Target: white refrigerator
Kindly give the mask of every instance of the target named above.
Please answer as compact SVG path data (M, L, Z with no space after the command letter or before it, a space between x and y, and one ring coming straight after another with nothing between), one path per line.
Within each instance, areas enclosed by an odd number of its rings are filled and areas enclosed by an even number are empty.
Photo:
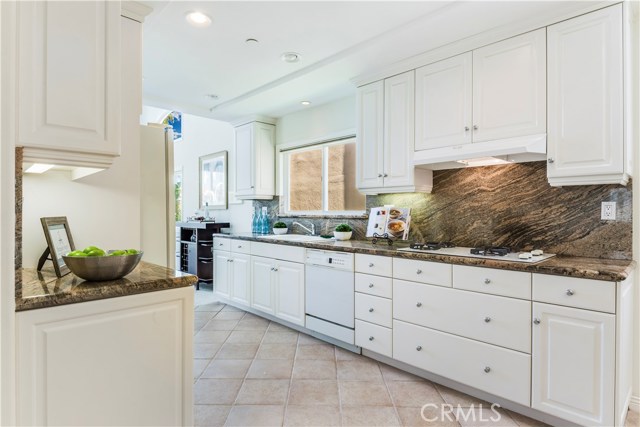
M141 127L141 248L144 252L144 261L175 269L176 249L174 172L173 135L171 128L165 125L150 123Z

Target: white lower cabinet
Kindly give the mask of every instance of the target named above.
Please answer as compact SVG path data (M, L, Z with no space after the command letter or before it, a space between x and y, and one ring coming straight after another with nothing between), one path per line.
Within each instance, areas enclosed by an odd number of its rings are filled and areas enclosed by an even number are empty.
M230 270L231 274L230 283L230 298L233 300L245 305L250 305L250 293L251 273L250 256L243 254L235 254L235 252L230 260L231 266Z
M230 279L231 275L230 266L231 255L230 252L217 250L213 252L214 260L214 282L213 287L215 293L222 297L229 298L230 294Z
M17 424L39 426L54 425L79 426L102 425L192 425L192 398L193 376L192 370L193 344L194 295L192 287L181 288L16 313L16 336Z
M532 395L532 407L536 409L582 425L597 426L614 426L614 381L616 372L615 353L616 338L615 329L615 315L541 303L534 303Z
M251 283L251 307L269 314L275 314L274 280L275 280L272 269L274 260L269 258L251 256L251 273L253 279Z
M355 344L358 346L388 357L392 357L392 329L356 319L355 322Z

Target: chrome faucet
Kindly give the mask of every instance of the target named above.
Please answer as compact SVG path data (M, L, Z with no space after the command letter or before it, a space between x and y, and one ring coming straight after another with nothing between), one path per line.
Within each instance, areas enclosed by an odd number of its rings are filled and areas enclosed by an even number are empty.
M298 222L295 221L291 224L293 225L297 225L311 235L315 235L315 225L311 222L309 222L310 226L310 228L305 226L302 224Z

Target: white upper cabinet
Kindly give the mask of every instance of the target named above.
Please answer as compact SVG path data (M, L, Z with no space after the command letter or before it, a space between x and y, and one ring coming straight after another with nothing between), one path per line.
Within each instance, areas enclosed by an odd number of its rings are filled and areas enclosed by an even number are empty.
M546 133L546 40L544 28L534 31L477 49L473 51L473 142L479 142L502 139Z
M108 167L121 152L121 56L120 1L60 2L17 2L17 100L18 124L16 145L25 147L25 159L44 160L79 166Z
M471 143L472 139L471 129L472 125L472 56L471 51L457 56L425 66L416 70L416 97L415 150L422 150Z
M236 128L235 151L235 163L236 185L235 194L238 199L272 199L275 193L275 125L259 122L251 122Z
M430 193L432 185L432 171L413 168L414 127L415 113L414 103L415 97L414 72L410 71L399 75L358 88L357 96L358 116L357 156L356 167L357 187L363 193L368 194L410 192L421 191Z
M549 113L548 166L547 171L550 185L607 184L626 184L629 177L625 162L626 158L623 123L623 22L622 5L616 5L548 27L548 105Z

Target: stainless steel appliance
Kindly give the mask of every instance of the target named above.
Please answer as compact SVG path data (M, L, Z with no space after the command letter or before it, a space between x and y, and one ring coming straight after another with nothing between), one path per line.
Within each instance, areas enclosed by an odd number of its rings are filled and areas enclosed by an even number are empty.
M451 256L468 257L527 263L538 263L556 255L545 253L537 255L538 251L526 252L512 252L508 247L492 246L481 246L473 248L465 247L456 247L450 242L428 242L424 243L418 242L413 242L410 247L397 249L403 251L444 255Z
M354 255L350 253L307 249L305 274L306 286L305 293L306 305L306 328L350 344L355 344L354 329Z

